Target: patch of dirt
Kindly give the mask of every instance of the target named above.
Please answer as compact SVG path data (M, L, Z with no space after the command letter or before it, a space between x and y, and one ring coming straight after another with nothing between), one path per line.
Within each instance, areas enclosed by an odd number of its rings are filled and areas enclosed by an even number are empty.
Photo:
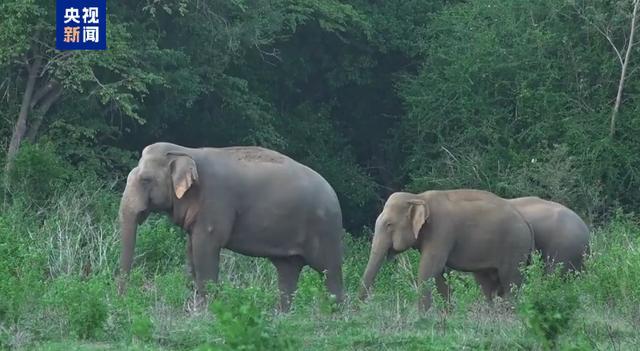
M273 151L262 148L256 147L232 147L230 148L225 148L228 152L239 160L249 162L261 162L280 163L284 162L285 158L281 155Z

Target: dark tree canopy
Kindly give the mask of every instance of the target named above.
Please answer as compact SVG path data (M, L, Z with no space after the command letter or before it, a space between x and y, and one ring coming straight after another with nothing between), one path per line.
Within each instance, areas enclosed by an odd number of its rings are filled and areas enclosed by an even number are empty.
M189 146L263 145L285 153L321 172L339 193L347 229L356 232L372 223L384 199L393 191L472 187L490 190L506 197L536 195L560 201L595 220L616 208L637 209L640 199L640 140L638 55L628 42L633 5L630 1L505 0L501 1L388 1L290 0L222 1L170 0L109 2L108 51L98 52L61 52L54 50L55 2L36 0L4 0L0 7L0 139L7 152L5 192L9 197L35 189L19 179L27 178L40 186L52 180L66 185L82 174L110 182L122 179L144 146L155 141L170 141ZM627 70L614 132L610 135L610 119L627 50Z

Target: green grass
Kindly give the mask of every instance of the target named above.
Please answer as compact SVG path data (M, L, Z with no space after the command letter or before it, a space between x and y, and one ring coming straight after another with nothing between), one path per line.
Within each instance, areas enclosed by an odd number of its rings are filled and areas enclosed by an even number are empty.
M594 233L592 252L584 272L574 277L542 274L538 263L527 270L527 282L512 301L497 301L492 307L485 303L477 286L468 275L454 273L449 277L453 288L452 305L447 309L436 295L434 307L426 313L418 313L417 291L414 279L418 254L413 252L400 255L396 261L386 263L378 276L372 296L365 304L355 299L359 281L368 257L368 243L347 238L344 270L347 298L343 305L336 306L328 299L320 275L307 268L303 271L291 313L276 314L277 284L275 270L267 260L241 256L227 251L223 252L220 284L207 310L197 314L185 312L184 302L192 295L192 285L184 267L184 239L181 232L161 217L152 217L139 231L136 264L128 293L121 297L116 294L113 274L116 270L119 247L114 201L118 198L105 191L91 192L80 187L39 211L17 202L0 214L0 349L37 350L367 350L603 350L637 350L640 343L640 231L633 217L620 214Z

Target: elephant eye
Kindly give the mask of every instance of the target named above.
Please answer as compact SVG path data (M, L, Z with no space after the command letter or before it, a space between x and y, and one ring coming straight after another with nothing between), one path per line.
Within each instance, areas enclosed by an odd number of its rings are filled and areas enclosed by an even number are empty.
M150 184L152 182L152 178L150 177L145 176L140 178L139 180L141 184L146 185Z

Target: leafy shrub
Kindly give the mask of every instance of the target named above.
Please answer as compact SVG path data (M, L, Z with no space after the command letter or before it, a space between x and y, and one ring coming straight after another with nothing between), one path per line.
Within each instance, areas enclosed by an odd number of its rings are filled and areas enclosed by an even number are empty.
M555 348L559 336L568 329L574 317L575 312L579 308L578 291L574 278L571 274L563 274L559 270L546 274L543 261L540 254L534 254L532 264L525 268L526 279L520 291L518 311L525 325L531 333L538 337L549 350Z
M16 223L19 210L10 207L0 218L0 321L10 323L16 323L23 314L34 305L45 288L44 278L46 273L46 255L42 252L35 250L36 244L27 233L27 228L22 228Z
M591 254L586 261L586 272L583 281L586 291L590 292L601 303L631 304L637 306L640 302L640 250L640 227L632 221L632 217L618 211L611 223L606 227L594 232L591 249Z
M261 289L252 287L243 289L234 288L228 285L223 285L219 287L216 300L209 306L216 317L215 328L224 339L223 349L236 350L284 350L293 349L293 342L291 338L279 330L267 313L268 306L273 306L273 296Z
M184 265L186 261L186 245L184 232L178 227L172 223L165 216L157 215L152 215L138 230L137 237L136 252L139 257L135 261L144 267L146 271L153 274L166 272L173 267Z
M108 324L107 333L114 335L123 340L130 341L136 338L140 338L144 339L148 334L145 329L146 319L148 319L149 311L152 309L155 296L155 291L151 291L145 282L145 277L140 269L133 269L130 274L127 284L127 289L125 294L121 296L117 296L112 302L110 320ZM115 285L111 289L112 294L115 294ZM105 278L113 281L113 277L109 276Z
M342 267L345 284L345 289L349 291L356 291L360 288L362 275L365 269L368 260L371 234L367 233L364 237L356 238L352 235L348 234L344 236L343 244L345 253Z
M89 338L93 338L102 328L107 318L107 306L104 293L106 289L104 278L99 277L94 277L87 281L81 281L76 278L66 277L62 277L55 280L52 284L50 295L47 300L47 304L55 310L60 311L65 316L71 330L79 337L84 339Z
M451 302L457 311L461 313L468 310L472 304L478 301L483 301L485 298L480 289L480 288L472 275L457 271L450 271L444 274L450 289L451 298ZM438 292L435 296L439 296Z
M314 306L314 304L323 298L321 296L325 290L322 278L320 274L308 267L305 267L301 273L300 276L294 298L294 307L302 309L306 307Z
M24 143L16 156L13 167L9 175L9 190L14 197L18 196L32 204L39 206L43 206L68 179L69 174L67 165L58 156L50 145L46 144L34 144Z
M149 316L144 314L133 315L131 327L131 332L133 336L143 341L151 341L154 326L153 322Z
M170 306L176 308L182 307L189 296L190 291L187 287L191 279L191 277L183 270L178 268L171 272L161 275L155 276L155 281L159 294L164 302Z

